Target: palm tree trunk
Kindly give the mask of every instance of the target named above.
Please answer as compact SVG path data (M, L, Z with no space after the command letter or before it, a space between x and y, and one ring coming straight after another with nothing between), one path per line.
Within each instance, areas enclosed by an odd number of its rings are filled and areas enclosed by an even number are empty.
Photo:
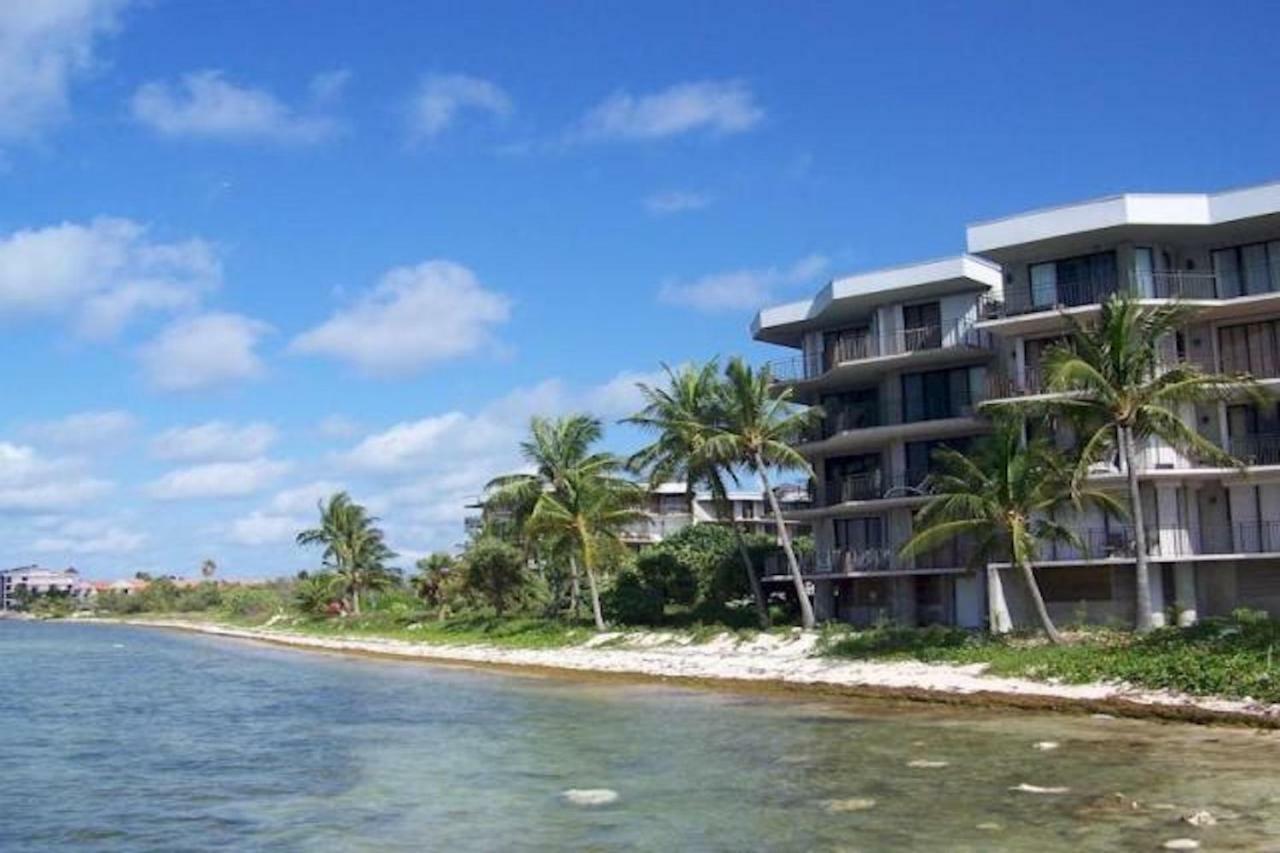
M761 628L767 630L770 626L770 618L760 579L756 572L744 537L741 530L736 523L730 523L734 532L737 546L747 574Z
M1135 622L1136 630L1140 633L1152 630L1152 602L1145 525L1138 478L1136 456L1131 429L1126 426L1117 427L1120 447L1125 466L1129 495L1131 520L1133 525L1135 550L1136 615Z
M1052 644L1062 644L1063 638L1056 628L1050 616L1030 563L1025 559L1018 559L1017 564L1031 600L1041 627Z
M351 591L352 611L354 615L360 615L360 601L358 588L352 586Z
M777 498L772 490L762 456L757 452L754 457L756 471L768 500L778 528L779 539L786 556L798 599L801 615L802 627L806 630L812 630L816 625L813 608L805 590L804 582L787 527Z
M579 570L576 558L572 553L569 557L570 569L570 607L572 616L576 618L580 612L581 593L579 575Z
M595 626L598 631L604 631L607 627L603 617L599 593L594 570L594 558L591 538L589 532L580 521L577 528L583 559L583 568L587 577Z

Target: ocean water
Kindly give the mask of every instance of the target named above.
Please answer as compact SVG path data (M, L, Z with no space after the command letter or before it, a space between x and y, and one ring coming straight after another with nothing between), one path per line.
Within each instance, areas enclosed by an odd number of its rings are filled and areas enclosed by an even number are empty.
M0 622L0 851L92 850L442 850L689 850L1157 850L1171 838L1197 839L1205 850L1280 850L1280 738L1243 730L876 702L822 702L770 694L745 694L541 677L333 656L155 630L82 624ZM569 789L610 789L618 799L596 807L576 804L563 794ZM1201 810L1213 814L1216 825L1193 827L1183 818ZM1020 784L1066 791L1032 794Z

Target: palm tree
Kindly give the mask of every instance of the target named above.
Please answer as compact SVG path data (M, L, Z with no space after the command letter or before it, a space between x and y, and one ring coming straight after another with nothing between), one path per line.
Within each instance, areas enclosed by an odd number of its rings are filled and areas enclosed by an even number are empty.
M1068 314L1069 342L1049 348L1045 356L1044 368L1047 390L1062 394L1047 405L1073 418L1073 422L1089 424L1081 453L1079 477L1083 477L1091 465L1118 451L1127 477L1129 511L1134 528L1137 605L1136 628L1147 632L1153 625L1146 534L1138 477L1138 443L1152 438L1162 440L1176 450L1218 465L1240 465L1238 460L1202 436L1178 416L1183 405L1213 402L1243 391L1256 398L1263 396L1252 377L1210 374L1189 363L1171 364L1160 355L1163 345L1187 322L1194 309L1177 303L1147 309L1126 294L1116 294L1103 304L1098 322L1088 327Z
M602 438L603 430L600 421L584 415L573 415L559 419L531 418L529 437L520 443L521 456L533 467L533 472L509 474L495 478L486 485L485 510L501 512L509 516L511 529L523 536L526 523L541 495L547 492L556 492L564 496L569 477L582 466L592 464L597 454L591 453L591 447ZM576 556L569 552L571 609L576 614L579 608L580 596L579 572ZM534 550L531 542L524 542L526 553Z
M1076 483L1069 465L1042 438L1023 443L1021 421L1008 415L996 415L994 433L979 440L971 453L964 454L945 447L932 454L939 470L928 478L929 500L916 517L917 532L899 551L904 558L926 553L960 535L975 543L969 566L976 568L1007 558L1019 571L1043 631L1054 644L1062 641L1043 600L1032 566L1041 542L1051 540L1076 543L1076 535L1053 519L1055 511L1065 506L1097 505L1114 512L1122 512L1122 507L1104 493L1085 490Z
M212 559L205 559L202 563L200 568L201 576L205 579L212 579L216 573L217 569L217 563Z
M726 365L722 401L722 419L708 434L705 450L707 456L726 466L740 465L754 472L769 503L778 529L779 540L786 556L798 599L803 627L811 630L816 623L787 526L768 476L769 469L798 469L812 477L810 465L792 446L820 413L818 409L799 409L790 402L790 389L775 390L768 366L755 371L738 356Z
M354 502L346 492L339 492L319 504L320 526L300 532L295 539L299 545L324 545L323 561L326 567L332 568L348 599L353 613L360 614L360 595L362 591L380 588L391 584L392 576L384 564L396 555L386 546L383 533L377 526L378 519L369 516L365 508Z
M571 542L587 579L595 627L602 632L606 627L601 606L597 573L603 552L624 549L620 533L628 526L645 517L639 508L644 493L633 483L617 475L623 467L622 461L611 454L593 454L582 464L567 473L562 489L541 493L526 524L530 536L546 536Z
M634 454L628 461L628 468L647 473L653 486L679 478L685 482L691 515L698 487L705 485L722 511L729 504L725 478L734 476L731 467L708 455L707 442L709 435L723 419L723 384L720 379L718 362L714 359L699 366L687 365L676 371L664 364L668 387L655 388L641 382L637 385L645 401L644 409L623 421L658 434L653 442ZM744 537L738 524L730 523L749 582L761 628L770 626L767 604Z
M446 586L454 570L456 562L452 555L442 552L436 552L416 561L417 572L410 581L416 595L428 605L439 608L440 618L444 617Z

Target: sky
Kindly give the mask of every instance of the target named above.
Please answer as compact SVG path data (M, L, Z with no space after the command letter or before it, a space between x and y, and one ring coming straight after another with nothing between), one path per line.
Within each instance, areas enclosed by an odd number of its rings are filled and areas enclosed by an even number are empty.
M1026 209L1126 191L1209 191L1280 178L1280 78L1273 53L1280 6L1272 2L1047 3L489 2L126 0L38 0L0 4L0 365L9 403L0 414L0 564L43 563L109 579L144 571L191 575L210 557L227 577L270 577L314 566L319 557L292 544L324 495L345 488L380 516L403 563L461 541L465 505L491 476L521 467L517 446L530 416L589 411L608 423L608 446L625 453L643 438L614 422L637 409L636 381L659 381L660 366L740 353L758 362L788 354L749 340L749 320L764 305L807 297L833 276L962 252L965 224Z

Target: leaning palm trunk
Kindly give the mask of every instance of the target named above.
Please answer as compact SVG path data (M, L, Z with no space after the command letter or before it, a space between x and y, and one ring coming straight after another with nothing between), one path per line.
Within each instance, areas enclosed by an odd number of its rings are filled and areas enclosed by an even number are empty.
M581 592L579 574L579 569L576 557L571 554L569 558L570 572L570 608L572 616L576 618L580 612Z
M800 610L802 627L806 630L811 630L817 625L812 605L806 592L804 582L798 562L779 502L771 487L763 457L757 451L754 460L761 484L770 504L778 529L779 540L785 553L797 596Z
M762 629L770 628L770 618L760 579L756 572L749 550L742 532L736 523L731 523L740 555L747 574L756 609L759 623Z
M1052 644L1061 644L1063 639L1052 620L1037 582L1031 564L1024 558L1018 558L1016 562L1025 586L1042 629Z
M599 593L594 570L593 548L590 539L590 535L586 530L579 526L583 559L583 568L587 578L595 626L598 631L604 631L607 627L603 617Z
M1136 610L1135 625L1138 632L1148 632L1153 626L1152 602L1145 525L1138 478L1136 455L1132 430L1126 426L1118 426L1118 441L1125 465L1130 505L1130 514L1134 531L1136 597Z
M359 616L361 612L360 607L360 602L358 589L354 586L351 587L351 595L352 613Z

